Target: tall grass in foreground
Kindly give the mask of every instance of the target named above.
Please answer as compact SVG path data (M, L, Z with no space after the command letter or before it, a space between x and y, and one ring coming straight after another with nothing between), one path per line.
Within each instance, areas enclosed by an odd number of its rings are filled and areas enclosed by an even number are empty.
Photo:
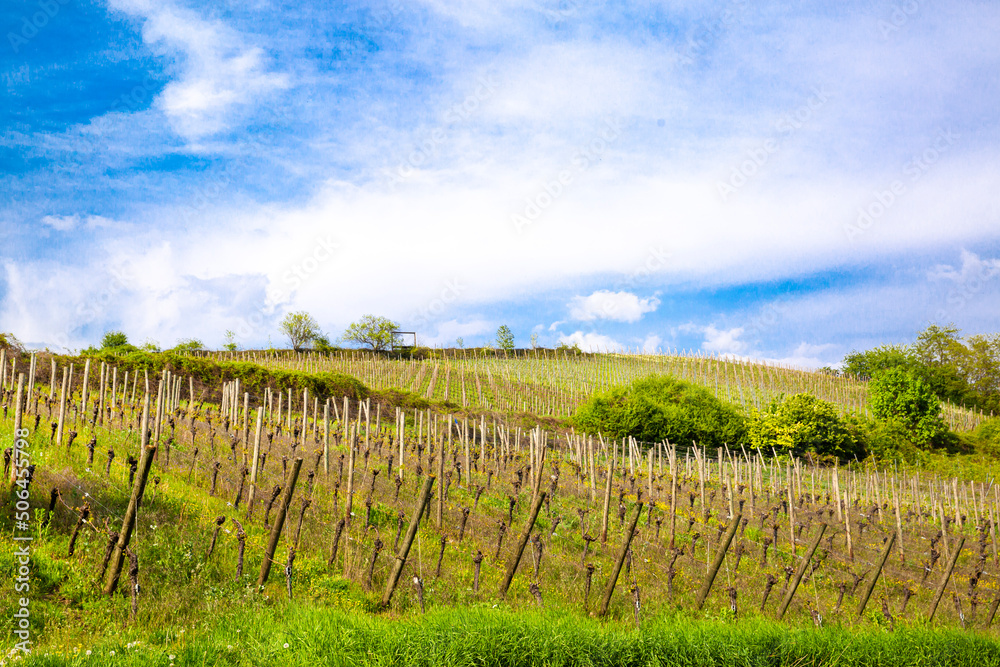
M400 619L296 605L281 611L260 608L236 612L187 637L151 634L150 641L130 646L123 640L103 639L86 651L64 655L34 655L24 665L296 665L476 665L678 665L795 666L820 665L1000 665L1000 644L971 632L902 626L891 632L883 629L799 628L759 619L736 622L719 620L695 621L667 618L646 622L639 631L625 624L599 622L557 612L513 612L503 609L437 610L426 615Z

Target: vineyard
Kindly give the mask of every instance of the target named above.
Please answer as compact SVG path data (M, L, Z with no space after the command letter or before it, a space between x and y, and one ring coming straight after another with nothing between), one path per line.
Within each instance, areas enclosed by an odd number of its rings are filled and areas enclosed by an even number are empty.
M652 355L644 354L573 354L565 351L533 350L514 355L473 350L443 350L439 356L426 359L393 359L360 351L342 351L330 355L277 352L219 352L212 355L216 360L247 361L269 368L314 372L337 372L356 377L373 389L398 388L429 400L452 403L461 408L509 414L520 412L565 419L592 394L654 374L667 374L708 388L720 399L746 407L761 409L778 396L807 392L839 406L842 411L866 413L867 385L863 381L772 364L697 354ZM974 429L985 418L983 414L946 403L943 414L951 429L962 431Z
M346 664L364 663L372 646L396 641L386 664L440 664L442 647L418 621L452 627L480 619L456 644L478 641L477 629L532 646L548 641L548 627L579 635L579 645L550 649L552 662L599 662L594 632L666 633L663 619L702 619L717 626L716 640L742 628L782 641L769 622L819 633L849 628L863 638L896 631L896 642L938 646L945 631L951 648L962 646L985 665L1000 661L991 636L1000 596L998 537L1000 490L988 479L960 479L900 468L820 467L803 460L727 448L716 450L586 436L562 428L523 427L516 413L565 417L592 391L653 373L674 372L742 405L760 405L778 394L810 391L849 409L864 409L864 383L800 371L710 358L592 355L578 358L550 353L508 359L478 355L399 361L347 354L330 358L246 354L234 360L307 373L336 372L355 376L373 389L399 388L436 402L426 409L273 385L252 396L236 381L213 388L221 400L208 403L205 388L170 370L130 375L109 363L34 356L3 363L1 435L9 446L4 455L4 530L13 536L0 552L0 566L14 578L23 574L32 602L26 607L6 587L0 601L7 619L28 608L38 664L86 664L84 651L93 651L94 664L164 664L176 654L181 664L293 664L283 648L317 658L331 652ZM629 658L608 635L608 664L662 660L667 641ZM816 650L843 651L819 634L784 657L798 663ZM527 665L538 657L503 644L497 654ZM399 627L422 637L427 653L409 653ZM488 664L460 651L447 656L450 664ZM32 546L31 566L22 570L19 536ZM952 408L950 415L970 427L980 416ZM322 632L331 618L352 632ZM589 616L604 620L599 627L574 625Z

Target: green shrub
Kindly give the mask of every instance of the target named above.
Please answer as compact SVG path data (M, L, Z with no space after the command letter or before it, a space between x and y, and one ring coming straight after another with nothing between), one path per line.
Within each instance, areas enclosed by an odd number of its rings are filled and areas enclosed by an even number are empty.
M876 462L885 463L893 461L899 461L914 465L922 464L926 456L914 441L910 430L898 420L859 420L859 424L863 431L869 455Z
M809 452L824 457L833 457L840 461L859 460L866 456L865 440L856 422L843 420L834 405L809 394L801 393L786 398L779 402L774 400L764 411L756 412L748 422L747 439L752 447L766 451L772 448L781 453L789 452L799 455Z
M204 344L198 339L191 338L181 340L171 349L168 351L180 354L189 354L205 350Z
M869 394L868 405L877 420L897 422L907 429L913 442L922 447L950 445L953 439L941 416L941 403L929 385L912 371L899 368L892 368L878 374L869 384Z
M721 446L725 444L736 444L744 439L745 431L745 419L737 408L718 399L706 389L669 376L649 376L628 386L616 387L606 393L596 394L576 412L572 420L576 427L586 432L602 434L618 438L630 436L645 442L657 442L663 440L686 446L694 442L702 446Z
M996 458L1000 458L1000 418L994 418L980 424L971 435L972 444L977 452Z

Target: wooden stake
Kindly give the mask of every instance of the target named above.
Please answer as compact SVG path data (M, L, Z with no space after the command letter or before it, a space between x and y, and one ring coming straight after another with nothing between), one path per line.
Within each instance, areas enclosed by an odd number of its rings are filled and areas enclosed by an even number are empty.
M780 620L784 615L804 574L805 570L818 546L827 526L825 523L820 523L818 534L809 548L798 568L791 583L779 610L778 619Z
M727 551L738 527L742 518L740 513L732 518L724 536L718 547L715 557L710 567L707 575L698 594L696 605L696 609L701 609L709 593L718 572L724 560Z
M257 584L258 589L262 589L267 580L271 567L273 557L276 550L295 486L303 461L302 457L296 457L293 461L284 488L282 497L273 524Z
M625 560L630 548L631 542L634 536L638 520L642 512L643 507L643 503L639 502L624 541L621 552L617 560L607 587L604 596L600 613L601 618L607 614L607 613L616 583Z
M423 514L435 481L435 476L427 475L413 512L404 542L396 556L393 568L387 583L381 602L382 607L388 606L405 565L408 554L418 529L420 519Z
M500 598L504 599L511 583L526 545L528 541L538 514L546 496L546 492L542 491L536 495L536 497L530 511L528 521L520 537L514 553L513 559L509 563L507 571L500 587Z

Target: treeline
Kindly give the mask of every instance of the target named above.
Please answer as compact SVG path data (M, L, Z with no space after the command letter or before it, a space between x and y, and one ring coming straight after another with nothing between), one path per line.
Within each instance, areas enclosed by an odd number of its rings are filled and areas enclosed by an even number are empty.
M937 397L945 401L993 414L1000 414L1000 333L961 337L961 331L953 325L941 326L933 325L918 334L914 343L903 345L883 345L867 351L854 351L846 356L840 373L862 379L872 379L891 369L902 369L918 377L926 383Z

